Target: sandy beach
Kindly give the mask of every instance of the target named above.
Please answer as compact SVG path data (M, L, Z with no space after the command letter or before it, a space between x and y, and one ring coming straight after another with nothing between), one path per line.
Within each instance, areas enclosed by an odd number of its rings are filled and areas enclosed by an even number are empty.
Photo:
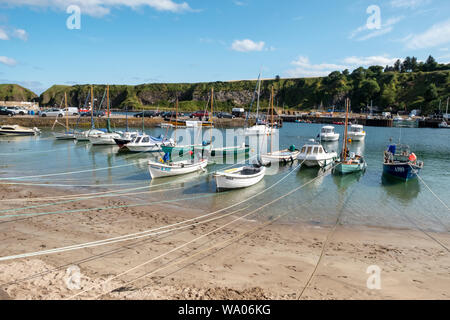
M255 220L252 215L232 223L236 219L250 212L250 208L240 207L241 211L231 210L222 213L226 217L164 234L78 250L0 262L0 299L270 299L450 299L450 254L437 241L449 247L450 235L446 233L423 232L416 230L347 226L296 225ZM96 211L20 218L21 213L45 211L49 208L14 212L18 216L0 220L0 257L34 252L111 238L183 222L209 213L203 210L181 209L179 204L174 203ZM45 195L55 197L67 195L63 190L22 186L0 185L0 210L43 204L34 202L8 201L4 199L36 198ZM84 202L74 202L52 206L50 211L125 205L133 200L125 197L91 199ZM375 265L380 268L381 290L367 288L368 267ZM67 285L73 270L79 268L81 278L77 289ZM3 210L1 215L12 215Z

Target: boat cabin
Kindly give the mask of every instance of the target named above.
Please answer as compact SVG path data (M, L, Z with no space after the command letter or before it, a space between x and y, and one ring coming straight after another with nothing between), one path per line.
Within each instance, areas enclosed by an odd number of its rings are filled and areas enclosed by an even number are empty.
M334 134L335 132L335 128L332 126L325 126L321 129L321 133L326 134Z
M326 153L322 146L320 145L306 145L302 147L302 149L300 153L308 155L313 154L313 155L322 154Z
M351 125L350 130L348 131L358 133L363 133L363 129L364 130L362 125Z

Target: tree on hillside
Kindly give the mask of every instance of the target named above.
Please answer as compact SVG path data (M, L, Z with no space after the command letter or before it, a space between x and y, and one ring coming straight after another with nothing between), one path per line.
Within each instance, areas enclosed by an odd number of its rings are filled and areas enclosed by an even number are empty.
M424 65L425 70L423 71L435 71L437 69L438 65L438 64L434 58L430 55L427 59Z
M430 102L436 99L437 99L438 95L437 89L435 84L433 82L432 84L428 85L427 89L426 89L424 97L427 102Z
M360 101L361 104L365 104L369 102L370 100L374 100L375 99L377 94L380 92L380 88L376 80L368 79L363 81L362 82L360 88L362 101Z
M399 72L401 71L401 64L402 64L400 59L399 59L395 62L394 67L394 71Z

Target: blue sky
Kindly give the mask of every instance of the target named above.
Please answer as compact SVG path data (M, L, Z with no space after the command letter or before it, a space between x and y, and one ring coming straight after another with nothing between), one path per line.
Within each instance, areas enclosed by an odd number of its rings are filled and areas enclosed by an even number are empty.
M280 1L266 0L0 0L0 83L19 83L39 93L54 84L82 84L86 83L135 84L157 82L192 82L255 79L262 67L264 77L305 77L325 75L335 70L353 69L359 66L394 64L395 59L413 55L424 61L430 53L440 62L450 62L450 0L338 0L284 0ZM75 4L81 9L81 30L69 30L65 24L70 15L66 12L67 6ZM374 4L380 9L379 23L369 28L367 22L374 12L367 13L367 9Z

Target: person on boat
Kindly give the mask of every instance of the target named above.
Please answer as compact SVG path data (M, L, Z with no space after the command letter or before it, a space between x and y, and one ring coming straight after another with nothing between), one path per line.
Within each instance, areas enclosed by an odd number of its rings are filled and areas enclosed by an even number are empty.
M168 152L166 153L165 153L162 159L163 164L164 163L168 163L170 160L170 153Z

